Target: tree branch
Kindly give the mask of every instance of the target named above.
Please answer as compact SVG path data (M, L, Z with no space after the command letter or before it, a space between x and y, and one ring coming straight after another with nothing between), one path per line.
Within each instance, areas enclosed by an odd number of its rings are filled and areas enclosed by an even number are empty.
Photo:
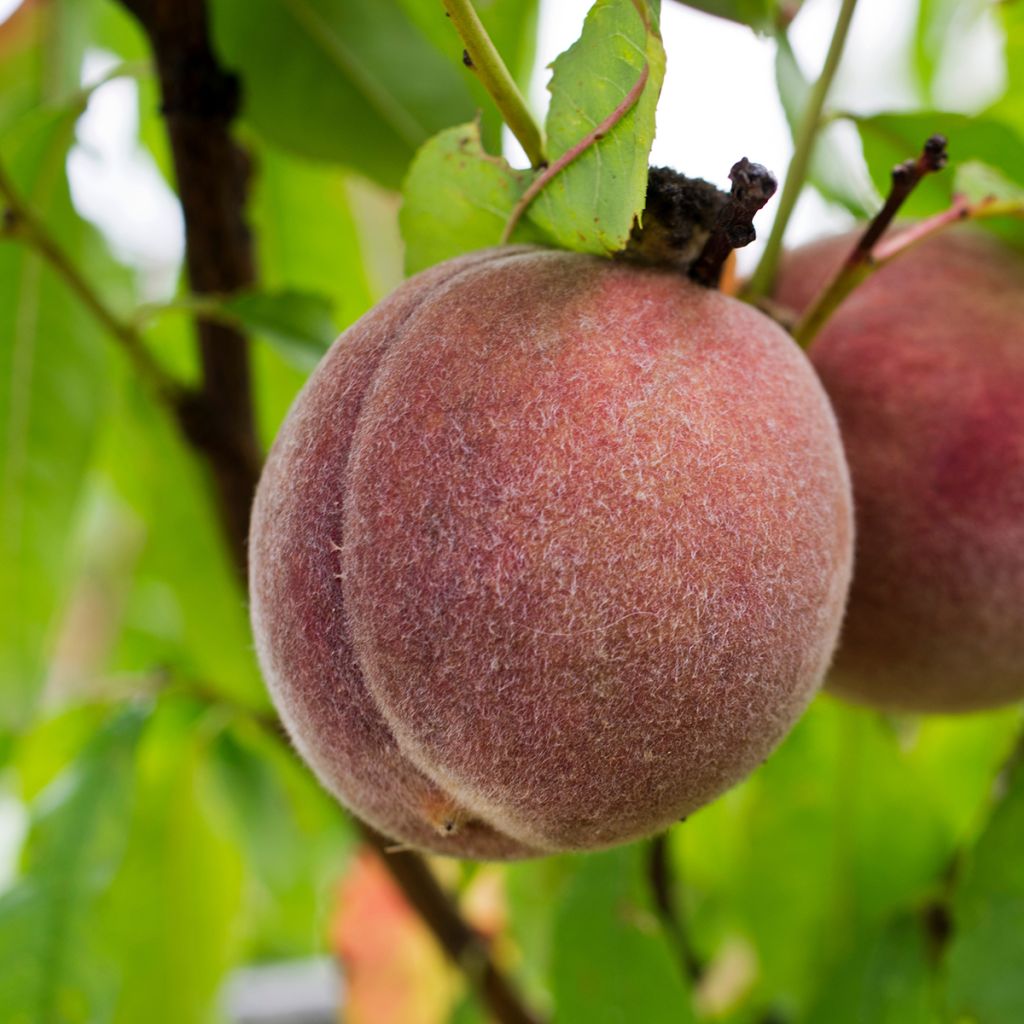
M666 932L678 954L685 974L691 983L699 982L704 973L704 966L692 947L676 901L668 845L668 832L664 831L652 838L648 848L648 874L654 903Z
M875 248L906 200L924 177L945 167L948 159L945 138L937 134L927 139L919 156L893 167L891 189L882 208L869 224L837 272L822 290L795 327L793 335L798 344L806 348L845 298L880 265ZM944 214L931 225L931 229L967 216L968 208L964 203L955 201L950 213ZM902 245L890 246L885 258L886 262L908 246ZM923 236L922 232L914 232L911 242Z
M393 842L359 821L360 830L366 842L375 850L411 905L429 925L441 947L454 964L462 970L474 991L501 1024L537 1024L539 1019L526 1009L508 980L495 966L484 939L463 920L449 896L441 887L422 857L409 851L395 851Z
M245 219L249 161L231 137L230 127L239 107L240 87L237 78L220 67L210 42L205 0L121 0L140 19L153 47L186 227L186 259L192 291L195 295L228 294L251 285L255 277L253 244ZM178 406L187 439L206 462L212 474L225 534L240 580L246 578L246 550L251 503L259 475L261 456L256 434L247 338L237 327L203 318L201 312L196 319L203 374L201 389ZM534 1019L521 1005L508 981L492 963L482 939L464 922L421 858L413 853L385 854L386 841L360 822L360 827L403 893L502 1024L533 1024Z
M237 77L221 68L211 48L205 0L121 0L143 25L153 50L185 224L187 273L193 294L228 294L251 285L255 279L253 248L245 217L249 165L247 156L230 136L230 125L239 108L240 89ZM226 535L236 569L244 580L250 508L261 461L251 390L248 340L239 328L199 318L196 325L202 372L201 388L182 405L180 418L189 442L201 454L211 471Z

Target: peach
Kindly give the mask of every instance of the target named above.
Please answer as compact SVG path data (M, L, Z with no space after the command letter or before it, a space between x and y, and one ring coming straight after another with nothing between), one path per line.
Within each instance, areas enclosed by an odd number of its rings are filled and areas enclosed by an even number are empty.
M886 709L957 712L1000 705L1024 697L1024 258L976 228L958 226L917 245L872 276L841 305L811 347L810 355L836 411L853 478L857 524L856 566L845 627L828 686L842 695ZM791 308L804 309L853 244L853 235L812 244L790 254L784 262L776 297Z
M564 252L506 247L451 261L415 277L340 337L299 396L270 454L255 503L250 549L252 610L257 649L273 697L298 748L327 788L368 823L403 843L460 856L503 858L600 847L652 833L715 797L755 767L791 726L819 685L835 643L849 579L852 542L849 484L833 415L809 364L784 332L752 308L672 274Z

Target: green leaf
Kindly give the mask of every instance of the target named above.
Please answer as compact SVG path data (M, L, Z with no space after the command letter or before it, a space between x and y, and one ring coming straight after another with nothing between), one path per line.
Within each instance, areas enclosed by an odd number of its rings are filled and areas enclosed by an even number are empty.
M548 983L551 976L555 925L567 886L584 862L574 856L552 856L534 860L510 863L505 869L505 883L508 905L508 934L520 951L521 959L517 973L531 1002L541 1009L550 1009L551 994Z
M892 167L919 154L925 139L936 133L947 136L951 167L941 172L929 175L918 185L900 212L908 217L920 217L946 209L952 198L957 167L969 161L981 161L1013 181L1024 185L1024 137L1007 124L986 116L972 117L944 112L922 112L909 114L883 114L866 118L856 118L871 176L881 194L888 194Z
M1015 713L927 718L919 723L898 721L824 697L816 701L780 747L745 783L695 814L677 830L682 859L680 873L686 884L688 925L709 959L735 940L751 944L759 967L749 997L765 1005L806 1006L832 972L898 913L930 899L951 858L976 828L977 810L1016 727Z
M291 156L271 146L262 146L260 152L251 207L252 223L259 239L261 286L271 292L311 292L325 297L334 309L339 327L347 326L363 314L378 296L370 282L373 252L362 253L364 242L356 218L357 206L351 194L349 176L335 167L317 164Z
M0 960L5 966L0 975L0 999L5 1019L13 1024L83 1024L105 1018L114 989L97 956L92 933L98 901L118 867L126 841L132 762L147 714L144 709L131 707L121 709L99 729L74 763L48 787L37 804L26 853L24 873L15 886L0 898Z
M319 165L290 156L267 144L261 148L251 208L252 224L259 240L261 287L272 292L311 292L324 296L331 304L336 328L350 325L401 277L400 256L397 250L397 221L394 196L364 181L362 194L355 198L350 177L333 166ZM262 435L269 444L310 367L296 367L280 350L260 345L255 351L255 387ZM383 281L378 285L374 271L383 263ZM365 233L360 230L357 210L368 225Z
M597 0L587 17L580 40L555 60L550 84L551 102L546 124L549 159L555 161L582 140L615 111L637 83L646 65L649 77L638 101L607 134L555 176L531 205L527 215L560 247L605 255L624 248L635 219L641 215L645 200L649 155L655 132L655 110L664 75L664 52L658 28L658 3L650 0Z
M956 0L918 0L918 11L913 40L913 64L926 102L931 103L934 99L935 80L946 56L946 51L950 43L950 34L956 18L956 8L963 5Z
M280 292L249 292L236 295L224 300L221 304L224 310L239 321L248 332L261 336L271 344L294 366L308 373L314 368L338 333L334 324L332 303L325 295L289 290Z
M238 961L244 861L213 797L209 761L209 745L223 723L221 715L186 700L167 698L161 704L139 749L129 839L122 865L96 912L94 926L117 980L116 1005L108 1018L114 1024L184 1024L211 1020L217 993L226 971Z
M240 72L244 80L246 117L269 140L300 155L342 163L390 187L398 187L406 166L419 146L439 129L472 117L474 105L456 49L448 60L422 36L395 0L271 0L254 7L250 0L215 0L211 6L216 44L226 63Z
M1016 204L1024 204L1024 188L1018 183L1010 180L1002 173L980 161L968 161L957 169L955 180L955 191L974 202L990 198ZM1019 215L1015 216L1004 215L984 218L977 222L980 227L1017 249L1024 250L1024 222Z
M22 242L0 240L0 401L0 563L0 604L5 610L0 627L0 722L23 722L41 682L55 612L68 584L72 533L86 471L105 406L108 343L91 317L51 268ZM90 278L101 286L108 283L112 264L93 233L71 208L64 167L79 106L37 109L0 137L0 148L23 197L46 218L47 225L71 259L89 269Z
M567 888L555 926L552 979L559 1024L620 1024L627 1021L643 1021L647 1024L679 1024L692 1019L691 996L684 981L681 965L674 959L651 906L643 871L645 847L636 845L584 857Z
M269 703L255 660L243 590L226 553L209 480L195 456L186 450L171 420L128 372L118 375L96 464L95 488L111 502L110 520L125 532L133 524L140 534L138 549L125 566L123 611L110 666L113 671L160 673L201 680L213 692L225 694L248 707L265 708ZM192 338L180 318L165 318L149 334L183 350L192 350Z
M333 889L356 839L346 815L279 739L271 739L249 721L240 719L217 736L210 751L212 795L217 797L218 818L229 826L250 867L248 941L251 958L286 958L324 951L326 936L310 926L330 903Z
M934 991L936 983L923 921L920 916L904 915L860 944L835 972L824 979L819 995L806 1019L809 1024L935 1024Z
M914 29L908 70L914 72L921 92L921 107L928 108L950 104L956 109L971 113L977 110L977 73L973 66L967 74L965 68L986 59L997 65L997 76L1002 77L1003 69L1001 55L988 52L983 55L978 53L977 42L987 36L998 47L1000 11L1004 8L1011 10L1016 4L992 4L979 0L918 0L916 22ZM1006 69L1011 80L1015 77L1011 54Z
M89 703L72 706L56 714L33 723L32 727L19 737L14 755L14 765L18 778L20 795L26 803L30 803L63 771L77 758L95 733L101 730L111 711L106 705Z
M836 141L837 125L826 125L818 133L808 173L808 180L826 200L839 204L857 217L866 217L878 206L878 198L872 188L862 161L844 152ZM776 37L777 44L775 67L777 88L791 133L795 134L802 117L811 87L799 65L788 38L784 32L779 32ZM851 158L856 163L851 167Z
M5 128L40 103L43 97L43 87L39 67L42 61L43 41L52 20L50 10L41 4L21 6L0 28L0 131Z
M530 181L532 172L513 170L503 158L491 156L483 150L477 122L472 122L443 131L421 148L410 170L404 189L400 223L406 246L406 272L411 274L462 253L498 244L513 208ZM514 235L514 241L539 241L542 237L536 229L521 220Z
M1007 88L1002 98L986 113L1010 124L1019 132L1024 133L1024 11L1018 3L998 4L997 16L1001 21L1006 41L1005 46L1007 77Z
M50 0L46 3L22 3L0 27L0 131L41 104L69 103L79 89L82 60L88 44L87 27L95 0Z
M954 903L953 939L948 955L948 1009L952 1019L967 1019L977 1024L1001 1024L1024 1019L1024 891L1024 859L1020 856L1024 837L1024 759L1018 757L1006 783L1005 791L995 808L984 832L971 852L964 877L957 888Z

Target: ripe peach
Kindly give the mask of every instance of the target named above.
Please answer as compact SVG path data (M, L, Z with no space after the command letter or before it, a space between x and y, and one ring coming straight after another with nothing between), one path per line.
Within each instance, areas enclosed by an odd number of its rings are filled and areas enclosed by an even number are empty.
M879 707L923 711L962 711L998 705L1024 697L1024 258L975 228L958 227L921 243L872 276L840 307L811 347L810 355L836 411L853 477L858 533L855 575L840 648L828 685L841 694ZM799 248L784 263L776 298L797 310L805 307L854 243L851 235Z
M256 499L251 539L251 596L256 644L270 688L297 746L326 786L373 826L410 844L462 856L511 857L604 846L650 833L708 801L749 772L785 733L818 687L837 635L850 570L851 522L847 475L833 416L808 363L785 334L756 310L672 274L564 252L507 247L452 261L413 278L339 339L300 395L274 444Z

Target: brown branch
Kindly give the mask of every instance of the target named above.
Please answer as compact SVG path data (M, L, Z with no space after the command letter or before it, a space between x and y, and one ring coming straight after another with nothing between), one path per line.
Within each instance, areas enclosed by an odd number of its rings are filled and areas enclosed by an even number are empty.
M850 260L869 260L874 246L891 224L896 214L919 183L929 174L937 172L947 166L948 158L946 150L947 140L942 135L933 135L926 140L919 156L896 165L891 172L891 188L882 208L869 224L851 255Z
M517 224L527 209L537 196L555 177L588 149L607 135L639 101L649 77L649 66L646 62L636 82L615 109L591 131L553 162L538 173L513 208L505 226L500 240L501 244L507 244Z
M676 902L668 846L668 831L659 834L651 839L648 850L648 875L655 907L661 919L662 924L680 959L685 974L691 983L699 982L704 973L704 965L693 949Z
M701 253L689 271L689 278L706 287L717 288L724 265L731 251L746 246L756 238L756 231L753 226L753 218L774 194L777 188L777 182L773 174L760 164L753 163L744 157L731 168L729 175L732 186L728 201L719 209L715 223Z
M253 244L245 219L249 161L231 137L230 127L240 104L240 82L218 64L209 36L205 0L121 0L139 20L150 38L161 87L162 109L167 123L186 228L186 263L194 295L228 294L251 285L255 277ZM178 406L187 439L206 462L213 476L224 533L240 578L244 581L250 508L260 469L261 456L256 434L247 338L237 327L200 317L196 320L203 375L200 390ZM511 986L494 965L481 938L462 919L421 858L412 852L384 856L382 837L361 825L367 840L383 855L383 862L411 905L418 911L448 955L465 971L469 980L502 1024L533 1024L535 1019L522 1007Z
M248 158L231 137L230 126L239 108L239 80L220 66L212 49L204 0L121 0L143 25L153 50L185 224L187 273L193 294L228 294L251 285L255 276L252 240L245 221ZM180 406L180 419L188 440L201 455L212 473L223 525L235 567L244 580L250 507L261 461L251 390L248 340L239 328L198 318L196 326L202 372L201 388Z
M944 168L947 162L946 139L940 135L935 135L926 140L920 155L893 168L891 189L882 208L869 224L840 268L810 306L795 328L794 337L801 346L807 347L842 301L876 268L876 246L909 196L923 178Z
M508 980L494 964L484 939L463 920L447 893L442 889L422 857L405 850L396 851L392 842L360 822L360 830L365 840L375 851L412 906L429 925L440 945L451 961L462 970L474 991L498 1021L504 1024L536 1024L540 1019L526 1009Z

